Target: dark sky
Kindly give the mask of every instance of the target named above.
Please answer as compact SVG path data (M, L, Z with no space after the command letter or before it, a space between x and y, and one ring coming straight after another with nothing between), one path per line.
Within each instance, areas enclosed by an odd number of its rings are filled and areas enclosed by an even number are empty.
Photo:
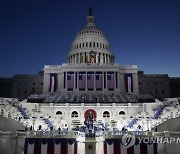
M56 65L66 63L67 55L70 50L70 45L74 39L76 34L85 24L89 6L92 5L96 25L104 32L112 47L112 50L116 57L115 62L126 65L137 64L139 69L144 71L146 73L167 73L171 76L180 76L180 0L95 0L13 0L0 0L0 76L12 76L15 74L35 74L39 71L42 70L44 65Z

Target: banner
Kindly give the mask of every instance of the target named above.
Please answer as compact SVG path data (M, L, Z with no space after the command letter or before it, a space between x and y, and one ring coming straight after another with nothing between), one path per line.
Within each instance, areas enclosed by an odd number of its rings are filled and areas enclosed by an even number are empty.
M67 89L71 89L71 91L74 87L74 72L67 72Z
M103 77L102 72L96 72L96 89L98 90L102 90L103 86Z
M90 91L90 89L93 90L94 88L94 72L88 72L87 75L87 87Z
M57 80L57 74L55 73L50 73L50 84L49 91L52 92L56 92L58 83Z
M86 87L86 76L85 72L79 72L79 76L78 85L79 89L85 89Z
M114 77L114 72L108 72L107 75L107 88L110 90L114 90L114 85L115 84L114 80L115 82Z
M121 144L121 140L119 139L105 139L104 146L104 154L157 154L157 144L155 143L150 144L140 143L140 144L136 142L135 145L134 145L130 147L126 148Z
M126 92L133 92L133 81L132 74L125 74L125 86Z

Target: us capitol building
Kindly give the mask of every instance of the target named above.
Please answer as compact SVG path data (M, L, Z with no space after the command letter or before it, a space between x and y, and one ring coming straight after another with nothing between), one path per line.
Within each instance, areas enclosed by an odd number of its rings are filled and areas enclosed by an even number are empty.
M104 34L101 30L97 28L94 22L94 18L91 8L89 14L87 17L87 22L86 26L77 33L75 39L71 45L71 50L68 54L67 60L67 64L56 66L52 66L46 65L44 68L44 81L43 92L44 94L57 92L55 93L61 93L78 94L94 94L98 95L105 94L114 94L127 93L138 94L138 88L137 65L125 66L114 63L115 56L111 50L111 46Z
M128 65L126 66L114 63L115 56L111 50L111 46L104 34L94 23L94 17L92 13L92 8L90 8L85 27L79 31L71 45L71 49L68 54L67 59L67 64L57 65L44 65L43 75L34 77L43 90L34 91L35 83L33 80L33 87L30 96L22 100L15 98L0 97L0 102L1 112L0 121L0 136L2 136L0 143L0 153L7 153L8 145L13 145L15 153L41 153L84 154L118 154L122 153L133 154L156 154L158 151L164 154L172 150L175 146L162 143L159 144L150 142L148 144L142 143L135 138L131 146L128 146L123 139L127 132L132 132L128 135L135 135L141 137L177 137L179 132L172 132L179 130L180 104L179 106L180 98L166 98L162 100L157 99L149 93L141 93L143 83L138 71L137 65ZM168 76L160 75L159 78L162 87L168 87L167 81L169 81ZM169 96L170 94L162 88L161 92L165 93ZM16 94L21 93L21 89L15 90ZM27 78L25 85L32 82ZM21 84L20 79L15 82L20 86ZM29 94L25 90L24 93ZM16 130L24 130L23 132Z

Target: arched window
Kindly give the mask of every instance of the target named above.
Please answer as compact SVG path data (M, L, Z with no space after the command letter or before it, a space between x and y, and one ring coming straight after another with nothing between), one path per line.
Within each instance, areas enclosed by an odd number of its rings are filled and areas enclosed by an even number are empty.
M124 111L120 111L119 114L120 115L125 115L125 112Z
M61 111L57 111L56 114L57 115L62 115L62 112Z
M93 47L95 47L95 42L93 42Z
M99 43L97 43L97 47L99 47Z
M84 48L84 44L83 42L83 46Z
M86 47L88 47L88 42L86 42Z
M102 45L100 42L100 47L101 49Z
M78 117L78 112L77 111L73 111L71 115L71 117Z
M90 43L90 48L91 46L91 41Z
M81 42L79 45L79 48L81 48Z
M108 111L104 111L103 113L103 117L110 117L110 113Z

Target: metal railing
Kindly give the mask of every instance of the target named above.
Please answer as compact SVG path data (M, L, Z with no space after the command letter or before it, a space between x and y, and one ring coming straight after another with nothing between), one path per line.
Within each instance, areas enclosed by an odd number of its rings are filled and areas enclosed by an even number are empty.
M179 138L180 136L180 132L172 132L166 131L162 132L144 131L125 131L107 132L100 132L90 133L75 131L18 131L12 132L8 131L4 132L5 131L0 131L0 137L22 137L39 138L55 138L59 137L64 138L74 138L81 137L92 138L98 137L111 138L115 138L119 137L120 138L124 135L128 133L131 133L135 135L135 136L139 136L160 137L170 137Z

